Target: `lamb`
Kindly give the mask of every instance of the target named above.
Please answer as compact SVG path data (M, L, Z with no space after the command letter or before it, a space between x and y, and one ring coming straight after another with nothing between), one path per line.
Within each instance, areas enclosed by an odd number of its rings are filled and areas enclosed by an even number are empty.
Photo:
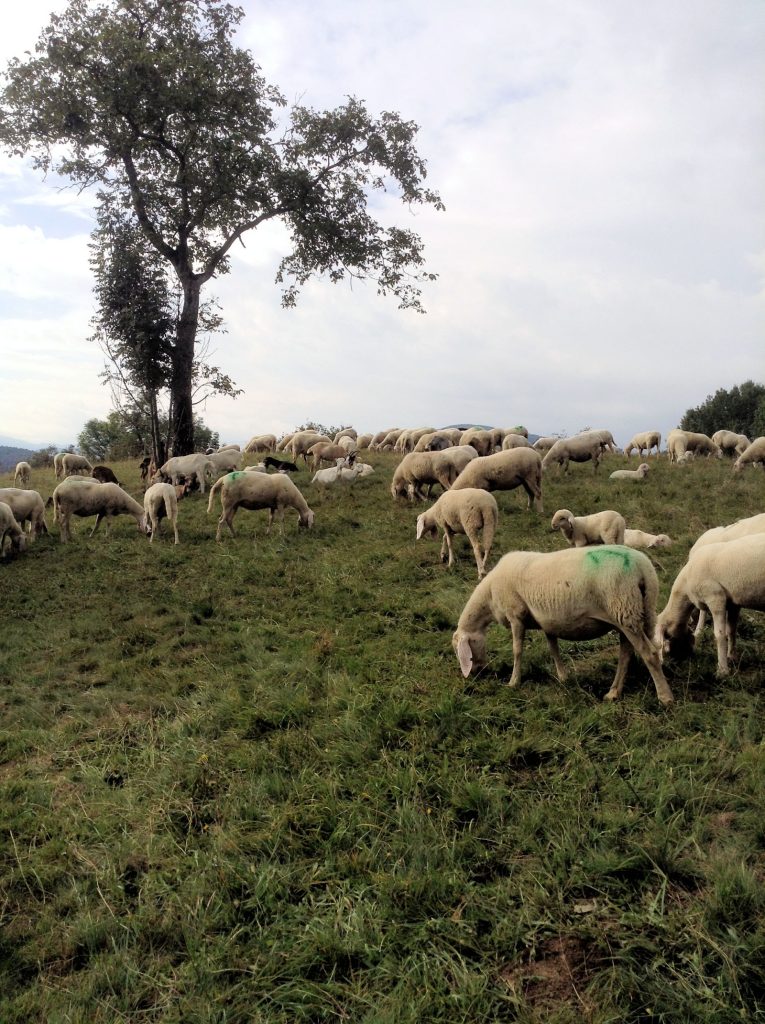
M693 645L690 623L694 609L705 610L712 614L717 650L717 672L721 677L729 674L729 660L735 657L736 634L740 609L765 610L765 534L754 534L725 542L707 544L691 554L675 580L667 604L658 617L656 636L662 650L677 654L689 653Z
M738 473L748 465L759 464L765 464L765 435L754 439L751 443L740 455L734 464L733 468L734 472Z
M567 474L570 461L579 463L591 460L593 464L593 471L596 472L603 455L603 444L599 438L588 434L582 434L567 438L557 439L547 452L542 461L542 470L545 471L550 465L557 464L563 467L563 471Z
M284 460L280 460L273 456L267 456L262 463L264 470L271 468L275 469L280 472L298 472L298 468L295 463ZM251 469L256 467L247 467Z
M7 503L0 501L0 556L4 550L6 537L10 538L11 552L16 553L23 552L26 548L26 537L21 527L17 521L11 509Z
M554 515L551 522L551 529L560 531L572 547L582 547L602 544L607 545L623 545L626 523L623 516L614 510L606 510L588 515L576 517L569 509L559 509Z
M7 504L10 508L16 520L22 528L27 523L31 541L43 534L49 533L45 519L45 508L42 496L35 490L14 488L0 488L0 502Z
M113 471L109 466L101 464L93 467L92 476L100 482L109 482L116 483L121 486Z
M220 449L207 457L214 465L216 470L216 474L227 473L241 468L242 458L242 453L237 449L228 448Z
M299 516L299 527L309 529L313 526L315 515L294 483L284 474L264 474L235 472L222 477L211 488L208 506L208 514L212 511L215 495L220 491L222 508L215 539L219 542L224 523L234 537L233 518L239 506L248 510L269 509L269 522L267 530L269 535L275 516L279 518L282 533L285 508L295 508Z
M84 472L88 475L92 475L92 465L86 457L73 453L65 453L62 457L61 463L63 476L66 477Z
M703 433L687 431L675 427L667 436L667 448L670 462L678 462L686 452L692 452L697 456L701 455L714 456L722 459L722 449L709 437Z
M472 547L476 562L479 580L485 575L487 562L498 523L498 506L493 496L485 490L477 488L466 488L457 491L453 489L443 493L432 507L417 517L416 539L426 536L436 537L439 527L444 530L440 555L443 563L448 548L448 567L452 567L454 560L452 538L455 533L466 534Z
M613 480L635 482L639 482L644 480L649 472L649 465L643 462L636 470L618 470L614 471L609 475L609 479Z
M608 545L597 549L575 548L549 553L521 551L507 553L477 586L461 613L452 643L464 676L486 664L486 633L493 620L503 624L512 630L514 663L509 685L515 688L521 680L521 656L526 629L541 629L545 634L560 682L565 681L566 671L559 654L558 638L573 640L593 639L616 629L620 639L619 665L605 700L614 700L621 696L632 649L640 656L651 674L659 701L666 706L673 701L672 693L663 674L659 653L651 639L656 623L657 576L648 555L625 547Z
M624 452L625 456L629 456L635 449L641 458L645 455L650 455L653 449L656 448L656 455L658 456L661 443L661 433L658 431L649 431L635 434L625 447Z
M93 482L73 479L66 479L56 487L53 493L54 521L59 521L62 542L68 542L71 538L70 522L72 514L79 517L98 516L90 534L91 538L98 528L102 520L106 519L108 533L110 517L122 514L132 515L140 532L148 533L145 509L117 484Z
M428 494L436 482L446 490L450 488L468 463L478 457L473 446L455 446L442 451L430 452L410 453L404 457L394 471L391 487L391 493L394 498L409 496L409 501L424 500L426 496L421 488L428 485Z
M345 460L338 459L335 466L318 470L310 482L324 488L338 484L352 485L359 478L364 475L361 466L348 466Z
M254 435L247 443L243 449L244 453L270 452L275 451L277 442L276 435L272 434Z
M459 490L464 488L475 487L490 491L499 490L510 490L522 485L528 496L527 507L531 507L532 501L537 512L543 513L542 486L542 461L540 455L531 448L521 448L502 451L472 460L459 475L453 485L454 489Z
M216 465L211 459L202 454L193 454L185 456L178 456L170 458L159 468L158 473L161 479L171 482L175 485L179 483L181 477L195 479L199 486L201 493L204 494L206 481L215 479L218 472Z
M14 475L14 487L18 487L19 483L22 487L27 487L31 480L31 467L27 461L21 461L16 464Z
M174 542L177 546L179 540L177 522L178 501L179 497L178 490L184 495L184 489L175 487L168 483L158 482L149 487L144 495L144 509L150 526L150 542L160 535L161 527L161 520L166 517L171 522L174 533Z
M748 436L723 429L717 431L711 435L711 440L720 447L725 455L733 455L740 456L751 443Z
M671 546L672 542L671 538L665 534L656 535L635 529L625 529L622 543L626 546L633 548L646 548L650 549L659 548L667 548Z

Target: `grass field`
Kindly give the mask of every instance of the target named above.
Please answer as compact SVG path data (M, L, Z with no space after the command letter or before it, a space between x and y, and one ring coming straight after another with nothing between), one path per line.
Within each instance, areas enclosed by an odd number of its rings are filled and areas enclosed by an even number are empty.
M438 563L438 543L414 540L416 510L389 497L393 456L370 456L378 471L349 494L316 497L305 471L296 480L317 513L314 530L265 536L265 513L237 513L238 538L214 543L216 520L198 495L179 506L180 545L147 542L126 517L89 539L82 520L70 545L60 545L56 528L21 557L0 565L0 702L0 1022L77 1022L421 1024L425 1022L730 1022L765 1020L765 668L765 619L742 613L739 665L725 682L717 680L711 631L691 661L666 667L677 702L662 710L644 665L633 663L621 703L602 703L616 667L617 637L560 645L573 677L558 684L542 634L528 634L522 687L510 691L511 636L498 626L488 633L489 667L464 681L450 644L457 619L477 580L465 537L453 572ZM754 469L734 479L729 463L657 464L644 487L610 484L606 474L627 461L614 456L596 478L587 466L545 479L545 516L526 510L518 492L498 495L501 522L491 564L507 549L559 549L564 541L548 529L553 511L618 508L633 527L671 534L676 545L655 558L663 602L691 544L704 529L763 511L765 476ZM119 478L139 495L137 467L115 465ZM37 471L32 484L48 497L54 475Z

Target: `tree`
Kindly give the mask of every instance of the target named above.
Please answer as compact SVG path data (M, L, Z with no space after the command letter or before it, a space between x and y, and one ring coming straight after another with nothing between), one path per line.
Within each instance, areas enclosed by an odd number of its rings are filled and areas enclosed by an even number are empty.
M104 421L94 418L86 422L77 439L79 449L92 461L122 460L141 456L151 450L152 427L146 409L134 406L110 412ZM217 447L220 442L218 433L206 426L200 418L194 417L194 431L200 448ZM161 432L167 430L167 416L160 412L159 424Z
M726 429L747 435L751 439L762 434L765 423L765 386L749 380L728 390L721 388L707 398L699 407L688 409L683 416L680 425L682 429L701 432L710 435L720 429Z
M91 258L98 309L91 321L95 329L93 339L99 342L109 361L102 376L111 385L113 400L118 410L142 409L150 424L150 450L158 466L164 463L169 439L160 424L161 394L170 384L172 377L172 349L179 313L179 296L168 280L166 265L148 243L133 219L109 203L108 196L103 196L98 212L98 226L92 235ZM197 405L215 392L236 398L241 392L227 375L203 362L197 353L193 365L193 401ZM209 300L200 306L198 329L206 334L220 329L222 321L213 302ZM201 348L206 353L206 341Z
M184 297L171 352L174 449L179 453L193 450L192 376L201 289L212 278L228 271L231 247L247 233L276 218L288 225L292 247L279 266L277 282L283 284L283 305L294 305L300 287L317 274L335 282L355 278L375 280L379 293L396 295L400 306L421 309L419 283L435 276L424 272L422 240L411 230L383 226L371 216L366 205L370 191L395 187L405 204L443 206L437 193L424 187L426 168L414 145L418 126L390 111L373 118L362 102L352 97L336 109L320 112L298 104L280 128L276 114L286 103L279 91L266 83L250 53L233 45L233 35L244 11L222 0L71 0L64 14L52 16L29 59L9 62L0 113L0 139L14 154L31 155L35 168L60 173L82 189L96 184L115 203L131 208L146 239L175 272Z

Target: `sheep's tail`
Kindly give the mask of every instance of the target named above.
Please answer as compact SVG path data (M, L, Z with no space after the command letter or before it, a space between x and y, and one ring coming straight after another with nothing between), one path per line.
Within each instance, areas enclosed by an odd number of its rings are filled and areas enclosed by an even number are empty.
M60 506L60 498L56 493L52 496L53 506L53 522L55 523L59 522Z
M213 508L214 498L216 494L221 487L227 476L224 476L219 479L211 486L207 512L209 515Z

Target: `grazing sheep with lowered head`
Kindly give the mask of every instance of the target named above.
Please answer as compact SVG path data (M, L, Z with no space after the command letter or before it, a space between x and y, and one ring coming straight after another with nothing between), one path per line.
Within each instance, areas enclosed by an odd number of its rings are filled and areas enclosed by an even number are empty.
M633 450L637 451L640 458L646 455L650 455L653 449L656 448L656 454L658 457L661 441L661 433L658 431L648 431L635 434L625 447L624 452L625 456L630 456Z
M0 492L0 502L6 503L10 508L16 520L22 528L27 523L29 528L30 542L42 534L48 533L45 517L45 508L43 500L39 492L30 489L10 488L2 488Z
M73 453L65 453L62 457L61 463L63 476L66 477L83 473L86 475L92 475L92 465L86 457Z
M123 514L132 515L140 532L147 533L145 509L117 484L73 479L65 480L56 487L53 493L54 520L59 523L62 543L71 540L70 520L72 515L82 517L97 516L96 521L90 533L91 538L98 528L102 520L106 518L106 527L108 533L110 517Z
M557 464L563 467L563 472L568 474L569 462L575 462L579 463L592 460L594 473L603 457L603 444L598 437L587 435L576 435L569 438L558 439L549 449L542 460L542 468L544 472L552 464Z
M193 479L198 483L201 493L205 494L205 483L214 479L218 474L218 468L214 462L204 454L197 453L184 456L177 456L169 459L158 469L158 475L166 482L171 482L175 485L179 484L182 476L185 480Z
M16 464L14 475L14 487L20 486L23 488L27 487L31 480L31 467L27 461L21 461Z
M765 435L754 439L738 458L733 466L734 472L739 472L748 465L761 464L765 464Z
M725 455L740 456L747 448L751 443L747 436L728 430L717 430L711 437L711 440L720 447Z
M606 510L589 515L576 517L569 509L560 509L554 515L551 522L551 529L560 531L572 547L582 547L601 544L614 545L623 543L626 524L622 515L613 510Z
M269 523L266 533L270 533L274 518L278 517L282 533L284 513L287 507L295 508L299 516L299 527L310 529L314 521L314 512L309 508L305 499L293 482L283 473L270 474L234 472L220 479L211 487L207 513L212 511L215 496L220 491L222 508L215 539L220 541L222 528L225 524L234 537L233 518L239 507L250 510L269 509Z
M533 504L536 511L543 513L541 459L539 454L531 448L518 448L499 452L472 460L462 471L452 486L456 490L471 487L480 488L489 491L510 490L522 486L528 497L528 508Z
M394 471L391 487L391 493L394 498L408 497L410 501L426 499L423 489L427 485L429 495L433 485L439 483L446 491L450 488L468 463L478 457L474 448L468 445L451 447L442 451L426 452L411 452L404 457Z
M722 459L722 450L710 437L703 433L687 431L675 427L667 436L667 448L670 462L679 462L686 453L691 452L696 456L705 455L709 457L714 456Z
M178 501L185 493L184 487L180 485L176 487L168 483L158 482L149 487L144 494L144 509L148 520L150 531L150 543L161 534L161 520L166 517L172 525L174 533L174 544L179 544L177 521Z
M449 490L442 494L432 507L417 517L416 539L428 535L436 538L439 526L444 531L440 555L441 561L445 561L448 549L448 567L452 566L454 561L452 540L453 534L461 533L466 535L472 547L476 562L479 579L484 576L498 521L498 507L495 499L488 491L476 488L467 488L460 490Z
M576 641L597 638L616 628L620 638L619 660L615 678L605 700L615 700L621 695L632 649L640 656L651 674L660 703L668 704L674 699L662 671L659 654L651 638L655 629L658 580L650 559L641 552L621 546L606 546L595 549L575 548L549 553L518 551L506 554L478 585L462 611L452 642L464 676L486 664L486 633L492 622L500 622L512 630L514 664L509 686L517 686L521 678L521 656L526 629L540 629L545 633L559 680L564 681L567 675L559 653L558 638Z
M23 552L26 548L26 537L21 527L15 518L11 509L7 503L0 501L0 555L2 555L4 549L6 536L10 539L11 549L12 553L18 553Z

